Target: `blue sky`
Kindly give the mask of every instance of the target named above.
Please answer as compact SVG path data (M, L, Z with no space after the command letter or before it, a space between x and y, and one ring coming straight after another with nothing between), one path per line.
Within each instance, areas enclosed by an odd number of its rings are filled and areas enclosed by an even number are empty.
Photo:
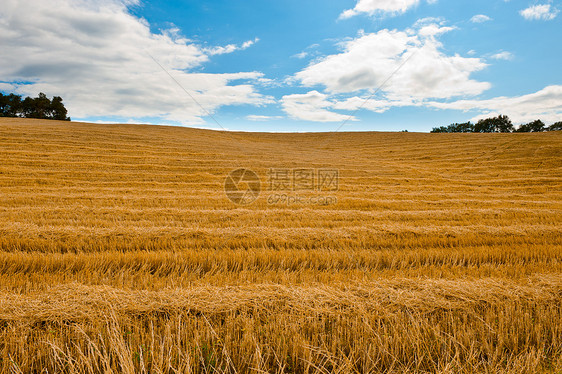
M249 131L401 131L428 131L433 127L500 114L508 114L516 124L539 118L548 123L562 120L562 75L560 71L561 4L557 1L450 1L438 0L246 1L53 0L47 4L41 0L6 0L7 4L0 11L0 42L5 51L0 57L0 91L32 95L42 92L63 97L73 120L166 124Z

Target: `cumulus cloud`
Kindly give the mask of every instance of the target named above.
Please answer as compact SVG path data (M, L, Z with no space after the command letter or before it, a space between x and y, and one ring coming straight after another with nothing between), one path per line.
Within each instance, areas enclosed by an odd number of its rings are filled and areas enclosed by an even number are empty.
M551 85L535 93L520 96L510 97L501 97L485 100L460 100L452 102L429 102L425 104L429 106L440 109L452 109L465 111L476 110L481 110L483 114L474 118L474 120L499 113L508 115L516 123L525 123L533 120L540 119L548 123L559 121L562 117L562 85Z
M354 114L359 109L382 113L394 107L425 106L426 101L478 95L491 87L490 83L478 81L470 78L471 73L481 70L487 66L483 59L444 54L439 36L455 28L444 26L444 21L432 18L426 18L415 23L413 28L402 31L384 29L376 33L366 34L362 32L355 38L342 43L343 51L314 61L310 65L293 76L292 80L306 87L324 87L325 93L314 90L304 94L283 96L282 103L283 109L293 118L315 121L342 121L350 115L336 112L343 111Z
M227 74L210 74L194 73L193 69L209 61L209 55L232 52L250 47L257 39L239 45L206 49L181 36L179 30L173 29L153 34L147 21L131 15L128 6L139 4L137 0L26 0L4 0L0 12L0 42L3 62L0 66L0 81L20 94L35 95L41 91L49 95L63 96L71 116L79 118L110 115L137 118L152 117L198 124L207 113L190 99L151 58L152 56L211 113L222 105L251 104L258 106L272 101L255 91L254 84L264 77L260 72L246 72Z
M479 58L470 58L457 55L447 55L441 51L442 44L437 40L438 36L453 29L435 24L422 25L416 30L397 31L384 29L376 33L361 34L356 38L345 43L343 52L328 56L297 73L294 78L306 87L324 86L329 93L350 93L362 90L374 90L392 76L388 82L380 90L391 100L442 98L479 94L491 87L488 82L481 82L470 78L471 73L484 69L488 65Z
M342 121L348 116L337 111L354 114L359 108L381 114L395 107L416 107L481 112L473 120L501 113L509 115L516 123L523 123L539 118L546 122L559 121L562 116L562 86L550 86L536 93L514 97L500 97L489 99L465 99L480 95L491 87L490 83L471 79L471 74L488 66L481 58L472 58L446 54L438 40L439 36L452 30L434 18L417 21L413 28L404 31L384 30L369 34L361 33L355 38L344 43L342 52L315 61L294 76L294 80L307 87L322 86L325 92L311 91L306 94L284 96L283 108L291 117L313 121ZM489 57L496 60L508 60L514 58L510 52L501 51ZM381 86L396 70L400 69L388 82Z
M362 13L365 13L369 15L394 15L404 13L409 9L419 4L420 0L358 0L354 8L346 10L340 15L340 19L346 19ZM437 0L428 0L428 3L435 3Z
M490 17L482 14L478 14L480 15L476 15L471 18L471 22L476 23L482 23L493 20Z
M538 5L534 5L520 11L521 16L528 20L551 20L555 18L558 14L559 10L553 7L549 4L540 4Z
M281 103L284 110L290 117L294 119L318 122L337 122L347 120L350 116L327 110L336 104L328 99L328 95L315 91L311 91L305 94L295 94L283 96ZM356 120L353 116L350 120Z

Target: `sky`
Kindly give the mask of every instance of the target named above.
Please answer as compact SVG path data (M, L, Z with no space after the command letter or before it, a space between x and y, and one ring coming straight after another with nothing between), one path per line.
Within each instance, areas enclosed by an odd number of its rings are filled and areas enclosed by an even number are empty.
M538 0L235 0L3 0L0 9L0 92L36 96L40 91L50 96L61 96L73 120L106 123L144 123L242 131L303 132L328 131L429 131L434 127L505 114L517 125L541 118L547 125L562 120L562 18L560 1Z

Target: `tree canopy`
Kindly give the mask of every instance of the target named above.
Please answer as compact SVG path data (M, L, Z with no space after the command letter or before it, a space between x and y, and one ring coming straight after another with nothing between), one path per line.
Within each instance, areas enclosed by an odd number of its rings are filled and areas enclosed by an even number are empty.
M61 97L55 95L51 101L44 93L40 93L38 97L35 98L27 97L23 100L21 96L13 94L5 95L0 92L0 117L10 117L33 118L41 119L62 120L70 121L70 119L67 115L67 110L64 105Z
M562 131L562 122L557 122L548 127L540 120L536 120L529 123L521 125L516 129L507 115L500 115L498 116L479 120L475 125L470 122L464 123L455 123L448 126L442 126L433 128L431 132L434 133L470 133L474 132L479 133L501 133L524 132Z
M448 126L443 126L436 128L433 129L432 132L449 133L461 133L474 132L474 126L475 125L470 122L465 122L467 123L455 123Z
M540 120L536 120L531 122L530 123L521 125L516 131L519 132L542 132L546 130L545 124Z
M513 132L514 128L511 121L508 116L502 115L498 115L500 116L484 119L479 120L475 126L474 132L503 132L501 133L509 132Z

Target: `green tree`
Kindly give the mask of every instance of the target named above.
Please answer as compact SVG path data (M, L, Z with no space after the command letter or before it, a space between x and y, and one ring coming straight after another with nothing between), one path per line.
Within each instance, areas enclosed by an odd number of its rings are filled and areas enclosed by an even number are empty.
M541 132L545 131L545 124L540 120L536 120L529 123L521 125L517 130L517 132Z
M7 95L0 93L0 117L18 117L43 119L66 120L71 120L67 115L67 109L64 107L63 100L60 96L55 96L51 101L43 92L36 98L27 97L22 100L21 96L13 94Z
M547 131L562 131L562 121L560 121L553 124L548 127Z
M9 105L9 101L8 96L3 95L0 91L0 117L5 117L6 115L7 109Z
M513 125L511 121L508 116L504 115L499 115L495 120L496 128L498 132L505 133L510 133L514 131L515 130Z
M464 123L454 123L448 126L444 126L438 127L433 128L431 132L434 133L467 133L474 132L474 126L471 122L468 122Z
M512 123L508 116L504 115L499 115L498 117L494 117L485 119L482 119L478 121L474 128L474 132L488 133L497 132L507 133L515 131Z
M7 96L4 96L0 91L0 117L3 117L4 115L5 107L7 106L8 102Z
M44 93L40 93L37 98L32 99L32 109L29 118L34 118L45 119L49 118L49 113L51 105L51 102Z
M487 119L482 119L477 122L475 126L475 132L484 133L496 132L495 131L495 126L493 120L494 119L489 118Z
M27 118L37 118L36 116L35 105L35 101L32 97L27 97L22 101L21 106L21 116Z
M0 117L17 117L21 115L22 106L21 97L17 95L13 94L8 95L4 95L0 92Z
M431 133L445 133L449 132L447 127L443 126L439 126L441 127L436 127L431 130Z
M474 132L474 125L469 121L470 122L462 123L456 123L452 124L448 127L449 131L449 132L462 133L469 133Z
M67 110L62 103L63 99L58 96L54 96L51 102L50 111L50 118L56 120L61 120L70 121L70 119L67 115Z

